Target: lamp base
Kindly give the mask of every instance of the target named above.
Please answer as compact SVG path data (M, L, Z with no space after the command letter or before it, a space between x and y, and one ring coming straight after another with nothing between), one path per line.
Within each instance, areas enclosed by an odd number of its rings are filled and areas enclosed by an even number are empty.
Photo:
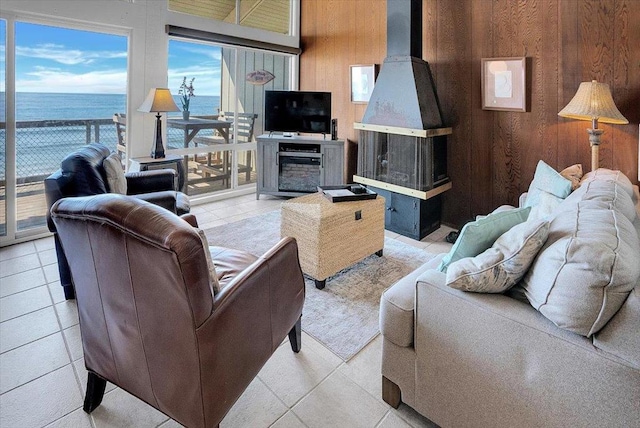
M600 138L604 131L604 130L595 128L597 129L586 129L589 135L589 139L591 147L591 170L594 171L599 168L599 152Z
M156 127L154 139L154 143L150 155L152 159L165 158L165 153L162 140L162 132L161 117L160 113L157 113L156 118Z

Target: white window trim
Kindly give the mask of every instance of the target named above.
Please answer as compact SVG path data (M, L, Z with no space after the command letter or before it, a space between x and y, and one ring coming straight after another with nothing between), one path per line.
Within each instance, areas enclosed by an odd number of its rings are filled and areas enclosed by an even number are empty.
M209 32L213 32L241 38L249 39L279 45L297 48L300 46L300 0L291 0L290 27L290 35L279 34L274 32L211 19L168 10L166 24L174 26Z

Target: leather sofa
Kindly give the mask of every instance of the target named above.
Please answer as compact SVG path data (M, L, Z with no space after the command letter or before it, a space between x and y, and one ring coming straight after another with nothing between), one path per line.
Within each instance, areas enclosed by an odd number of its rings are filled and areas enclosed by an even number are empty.
M584 177L581 187L560 203L551 220L549 237L520 283L507 293L489 294L460 291L446 285L446 274L435 269L444 255L436 257L385 291L381 299L380 326L383 337L382 373L383 399L396 408L402 401L442 427L631 427L640 424L640 278L636 275L640 264L640 206L638 188L618 172L600 169ZM570 323L558 322L565 316L551 300L536 308L529 288L536 279L555 280L554 288L563 293L560 300L563 305L580 307L583 302L574 300L573 291L604 290L604 300L621 299L621 306L599 330L592 334L578 334ZM612 235L618 251L610 264L601 265L600 243ZM574 270L572 275L557 275L548 265L556 261ZM614 281L628 281L630 293L607 292ZM563 226L577 224L567 232ZM601 321L604 310L595 317ZM564 254L557 261L553 254Z
M61 284L67 299L74 299L74 290L66 258L59 242L55 225L51 219L50 212L51 206L58 200L65 197L75 197L102 194L111 192L104 166L105 159L111 154L109 149L101 143L94 143L81 147L68 155L61 161L61 168L45 179L45 194L48 207L47 214L47 224L49 229L54 235ZM176 171L169 169L148 171L124 173L127 185L127 193L155 204L180 215L190 212L190 204L187 195L177 191L177 184Z
M286 237L259 258L245 252L221 247L207 247L195 227L195 217L189 213L181 218L166 210L136 198L113 194L61 199L52 206L51 216L68 259L76 290L85 365L89 372L84 410L90 413L100 404L107 380L120 387L187 427L216 427L288 334L293 352L299 352L301 344L301 317L305 291L295 240ZM214 266L210 267L207 252Z

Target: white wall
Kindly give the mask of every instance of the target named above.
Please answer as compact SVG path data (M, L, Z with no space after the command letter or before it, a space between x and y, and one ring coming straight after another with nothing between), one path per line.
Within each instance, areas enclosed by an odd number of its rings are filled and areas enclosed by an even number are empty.
M294 37L268 33L263 31L167 11L168 0L0 0L0 16L44 24L57 24L86 30L111 32L129 35L128 105L127 109L130 157L148 156L153 138L155 120L154 115L137 112L137 108L144 100L151 87L167 87L168 37L164 30L167 24L227 34L291 46L297 46L299 38L297 30ZM297 0L294 4L295 11L300 8Z

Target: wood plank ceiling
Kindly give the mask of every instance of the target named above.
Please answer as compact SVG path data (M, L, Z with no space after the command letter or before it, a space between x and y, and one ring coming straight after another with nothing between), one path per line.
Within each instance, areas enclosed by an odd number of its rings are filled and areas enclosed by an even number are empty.
M240 24L249 27L263 29L283 34L289 34L289 22L290 0L240 0ZM169 0L169 10L231 23L236 23L236 0Z

